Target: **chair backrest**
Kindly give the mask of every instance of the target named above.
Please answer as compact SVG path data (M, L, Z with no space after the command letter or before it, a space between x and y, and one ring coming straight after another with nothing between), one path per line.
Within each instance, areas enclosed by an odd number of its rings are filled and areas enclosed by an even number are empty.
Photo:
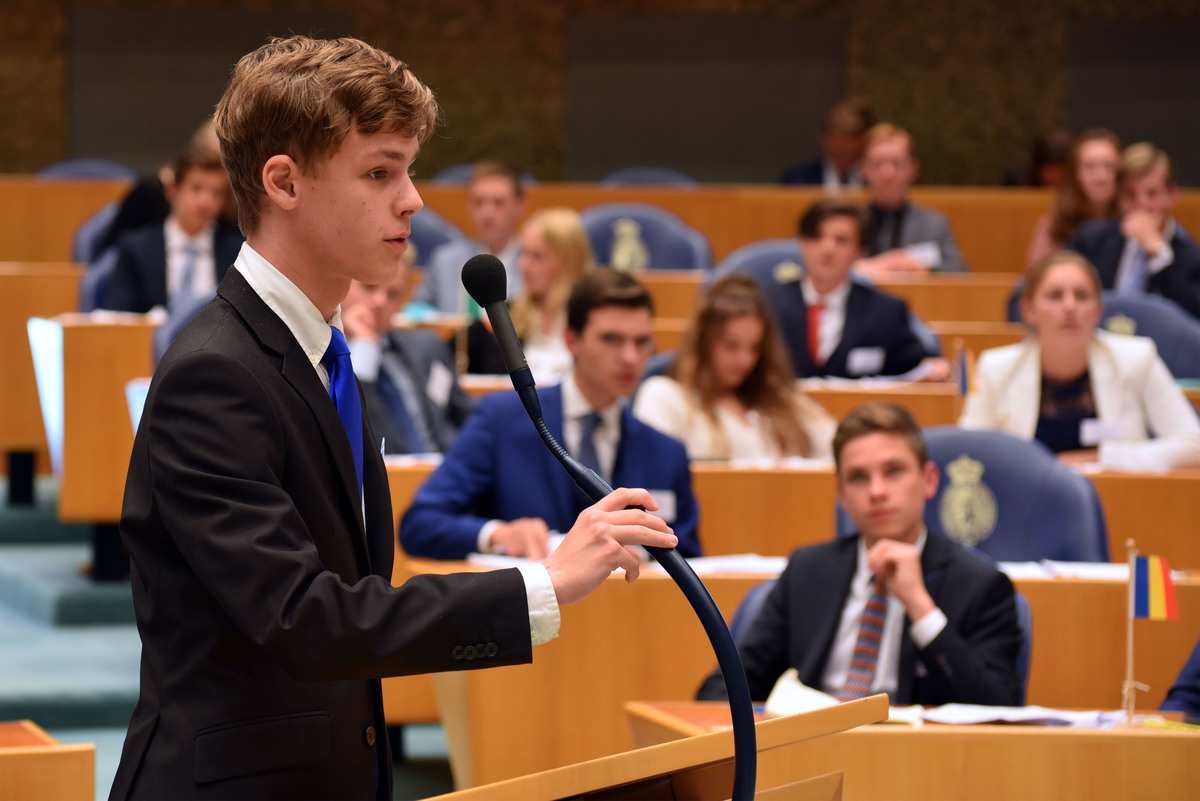
M446 167L440 170L430 178L431 183L438 184L465 184L469 179L474 166L474 162L465 162Z
M796 238L777 238L758 241L739 247L731 252L713 268L712 275L714 279L730 272L740 272L748 274L768 292L769 286L767 282L774 282L778 271L784 271L786 275L799 277L804 272Z
M1090 480L1065 466L1042 444L993 431L965 431L952 426L938 426L924 431L930 457L938 467L942 477L935 497L925 505L925 526L980 551L998 561L1024 561L1053 560L1108 562L1109 552L1106 525L1098 494Z
M604 186L639 185L663 185L679 187L694 187L698 185L697 180L682 172L668 168L648 166L640 166L619 169L609 173L598 182Z
M110 246L91 262L81 278L79 286L79 306L81 312L90 312L102 306L108 283L115 269L117 260L117 250L116 246Z
M52 163L39 169L36 174L36 178L48 180L137 180L138 174L134 168L115 160L91 158L73 158Z
M588 234L597 263L636 273L645 269L708 269L711 265L711 249L704 235L689 226L671 212L652 205L636 203L612 203L593 206L581 212L581 220Z
M1025 704L1029 672L1031 662L1033 630L1031 608L1027 598L1022 593L1013 591L1019 625L1023 636L1021 646L1018 655L1017 670L1021 688L1020 705Z
M777 579L772 578L754 586L746 593L740 602L729 625L730 632L736 644L740 644L745 635L750 623L756 618L762 607L767 595L777 582Z
M425 266L433 252L437 247L448 242L466 238L462 231L429 207L426 207L410 218L410 229L409 246L415 249L414 263L419 266Z
M78 263L86 264L91 262L99 255L97 251L100 241L107 233L118 213L119 204L114 201L104 205L90 217L80 224L72 238L72 260Z
M207 292L190 297L182 304L171 310L170 315L165 322L156 329L153 340L154 362L156 366L166 351L177 336L192 320L215 296L215 292Z
M1103 295L1104 310L1100 326L1114 333L1143 335L1154 340L1160 356L1175 378L1200 379L1200 323L1172 301L1151 294L1121 294L1105 291Z

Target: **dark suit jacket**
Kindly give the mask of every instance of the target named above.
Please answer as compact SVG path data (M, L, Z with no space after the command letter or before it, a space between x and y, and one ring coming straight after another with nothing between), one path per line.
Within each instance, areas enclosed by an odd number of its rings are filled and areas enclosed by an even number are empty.
M893 705L961 703L1015 705L1022 702L1016 660L1022 641L1010 579L987 563L946 538L929 533L921 560L927 590L948 619L945 629L921 652L908 635L907 618L902 638L897 692L890 700ZM775 587L768 593L758 617L750 623L739 648L753 700L765 701L779 676L789 667L795 667L803 684L819 688L857 563L858 535L796 550ZM726 697L723 681L718 671L706 680L696 697L709 700ZM918 662L925 668L925 676L916 675Z
M438 451L443 451L452 444L460 428L474 409L475 403L454 378L445 400L429 396L428 387L435 363L441 364L451 378L456 376L452 353L444 341L431 331L413 329L391 331L384 341L385 352L395 353L404 365L420 398L423 412ZM362 395L371 425L377 438L374 442L374 450L379 451L378 438L382 438L387 454L413 453L413 448L406 438L402 428L394 419L388 405L375 382L362 382Z
M113 274L108 283L102 307L110 310L144 313L157 305L166 306L168 301L167 287L166 243L163 223L157 222L125 233L117 242L117 259ZM244 238L238 229L218 224L214 234L214 259L217 284L223 279L229 267L236 260Z
M1177 223L1170 245L1174 253L1174 261L1148 279L1146 291L1172 300L1194 317L1200 319L1200 245ZM1120 228L1120 219L1111 219L1083 223L1064 247L1086 257L1097 268L1104 289L1114 289L1120 260L1125 246L1125 237Z
M904 301L885 294L872 287L853 280L846 304L845 324L841 341L824 365L816 365L809 354L807 308L799 280L776 285L768 297L791 355L797 377L827 376L856 378L873 375L898 375L915 368L928 353L911 328L908 309ZM862 354L883 351L883 361L878 369L865 372L851 372L855 359L850 353L862 349Z
M362 504L346 433L325 388L294 336L234 269L230 271L214 299L178 337L155 372L131 457L121 522L122 537L130 555L135 611L142 641L141 688L112 790L112 798L391 798L390 765L379 676L528 662L532 654L523 580L516 571L411 579L401 588L392 588L393 524L386 474L379 452L366 447Z
M824 161L822 157L815 160L791 167L781 175L778 183L794 185L812 185L819 186L824 184Z
M567 533L578 515L591 501L573 482L543 444L515 392L492 394L483 400L436 471L423 484L401 522L399 537L408 555L459 560L476 550L479 529L491 519L508 521L523 517L541 517L552 530ZM685 558L701 554L697 534L697 506L693 495L687 457L683 445L635 419L627 406L621 416L622 433L614 468L613 485L671 490L675 494L676 516L667 520L680 540L677 549ZM550 432L561 442L563 427L561 389L557 386L538 391L544 417Z

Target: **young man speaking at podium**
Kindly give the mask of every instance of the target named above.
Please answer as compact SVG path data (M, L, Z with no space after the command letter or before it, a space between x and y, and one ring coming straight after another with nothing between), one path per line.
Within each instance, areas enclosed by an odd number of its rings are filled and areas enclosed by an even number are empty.
M525 569L456 576L423 576L392 588L393 521L385 469L360 400L341 328L339 305L353 280L389 284L399 267L413 215L423 207L408 171L438 117L432 93L398 60L357 40L274 39L238 62L214 119L247 242L210 303L166 352L152 382L131 458L120 530L130 555L135 608L142 643L141 688L112 790L112 798L391 798L390 760L378 677L528 662L532 646L557 635L560 604L581 599L620 566L636 579L639 565L635 544L672 548L677 540L662 520L628 506L658 507L645 490L622 489L581 513L558 553Z
M884 691L893 705L961 703L1019 705L1021 694L1016 665L1022 639L1010 579L953 541L926 530L923 521L925 502L935 495L938 479L937 467L928 460L922 432L905 409L889 404L869 403L851 412L840 424L833 440L839 499L857 527L857 535L797 550L738 645L753 700L764 701L787 668L796 668L801 682L846 701ZM702 700L725 697L719 672L704 682L697 696Z

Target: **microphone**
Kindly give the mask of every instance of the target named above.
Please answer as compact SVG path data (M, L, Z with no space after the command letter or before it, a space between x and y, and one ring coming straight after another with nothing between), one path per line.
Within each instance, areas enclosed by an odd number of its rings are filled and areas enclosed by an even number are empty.
M731 710L735 748L735 766L732 801L747 801L755 796L757 754L752 701L740 656L723 617L704 584L676 550L647 546L647 550L664 568L688 600L710 639L725 682ZM486 312L514 386L541 439L584 493L596 503L614 491L606 481L570 455L555 439L545 423L533 378L505 302L507 278L502 262L491 254L479 254L468 260L462 269L462 282L468 293Z

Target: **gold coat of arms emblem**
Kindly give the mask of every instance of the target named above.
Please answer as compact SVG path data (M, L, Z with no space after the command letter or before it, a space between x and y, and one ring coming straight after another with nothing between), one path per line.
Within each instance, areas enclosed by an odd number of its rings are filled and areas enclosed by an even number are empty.
M995 496L989 487L981 481L985 469L982 463L964 454L947 465L945 472L951 484L942 494L939 509L939 520L943 530L947 535L969 547L974 547L986 539L994 532L997 520L998 508Z

